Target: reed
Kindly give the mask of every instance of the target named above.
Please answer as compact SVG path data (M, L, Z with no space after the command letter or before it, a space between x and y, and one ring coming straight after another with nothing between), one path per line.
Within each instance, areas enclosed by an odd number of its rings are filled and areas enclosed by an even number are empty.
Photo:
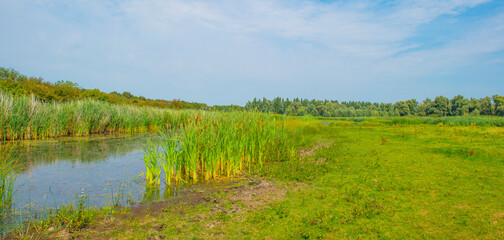
M160 182L161 166L158 161L158 160L160 156L159 146L152 142L152 140L148 140L143 152L144 154L144 158L143 158L146 168L145 179L146 177L146 183L149 185L158 185Z
M33 97L15 96L0 92L0 140L37 139L64 136L82 136L97 133L121 132L125 133L154 131L167 127L173 128L183 123L191 116L198 113L197 111L183 110L176 111L151 107L142 107L130 105L121 105L87 99L67 102L53 103L47 103L40 101Z
M144 160L146 164L146 176L153 176L150 172L154 165L152 162L155 156L164 170L166 184L176 183L180 181L189 181L196 182L203 179L207 180L222 177L229 177L246 169L250 171L256 171L261 169L267 161L280 157L288 158L295 155L294 147L295 143L288 140L288 133L282 121L271 115L253 112L230 112L226 113L208 112L202 112L193 116L178 130L169 134L161 132L161 139L159 144L146 144L144 151ZM147 177L148 183L153 180Z

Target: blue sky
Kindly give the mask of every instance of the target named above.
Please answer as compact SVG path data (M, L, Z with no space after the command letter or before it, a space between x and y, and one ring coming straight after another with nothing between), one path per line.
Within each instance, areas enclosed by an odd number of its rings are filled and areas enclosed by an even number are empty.
M504 95L504 1L475 0L357 1L249 0L231 1L166 0L135 0L113 1L56 0L52 1L32 0L0 0L0 66L14 68L24 74L40 76L49 81L70 80L86 88L98 88L104 91L127 91L150 98L177 99L215 104L243 104L254 98L294 97L322 99L392 102L414 98L421 100L441 95L451 97L458 95L479 98L496 94Z

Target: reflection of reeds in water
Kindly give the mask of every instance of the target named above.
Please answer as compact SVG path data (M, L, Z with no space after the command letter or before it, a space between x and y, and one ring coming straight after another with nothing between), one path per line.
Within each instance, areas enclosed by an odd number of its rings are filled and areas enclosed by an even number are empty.
M12 200L14 190L14 185L19 172L17 159L14 155L15 155L15 145L0 145L0 225L4 225L2 223L5 216L7 215L11 208Z
M152 131L168 126L172 127L177 125L191 115L196 111L176 111L151 107L143 107L128 105L111 104L103 101L89 100L89 99L58 103L45 103L38 100L33 97L19 96L14 96L0 92L0 139L4 140L17 139L37 139L71 135L76 136L84 136L93 133L122 132L124 133Z
M179 133L171 135L161 134L161 144L149 144L145 146L144 155L144 160L146 164L146 177L148 183L155 184L160 182L158 173L161 165L165 174L165 181L168 185L173 182L186 181L196 182L200 179L210 180L220 177L229 177L244 169L253 170L261 169L268 158L293 154L291 141L287 141L287 135L283 125L283 120L278 121L275 117L266 114L241 112L222 113L206 112L195 116L186 122Z
M37 141L20 141L17 147L17 151L22 155L19 161L25 171L30 172L34 166L42 164L50 164L62 161L69 161L75 163L87 163L104 161L111 157L123 157L130 153L141 149L141 145L145 142L146 138L152 138L151 136L141 135L122 135L111 136L64 138L59 140Z
M147 203L145 202L150 202L157 201L161 199L169 199L177 195L178 194L178 190L177 186L173 185L174 186L166 186L163 193L161 198L160 190L161 190L159 185L154 186L147 183L146 184L145 191L143 197L142 202Z
M145 192L144 191L143 201L141 202L145 202L156 201L160 199L159 192L160 191L159 186L157 187L152 187L152 185L148 183L146 183Z

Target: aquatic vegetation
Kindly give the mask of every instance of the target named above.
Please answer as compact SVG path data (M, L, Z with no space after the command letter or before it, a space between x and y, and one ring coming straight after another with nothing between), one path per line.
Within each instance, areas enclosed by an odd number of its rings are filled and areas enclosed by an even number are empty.
M15 156L14 145L0 145L0 222L3 222L1 220L11 207L14 189L14 185L19 172L18 171L18 164L17 159Z
M276 116L253 112L235 112L223 113L206 112L196 115L185 123L182 127L171 134L162 133L160 144L146 144L144 152L144 160L146 164L146 178L148 182L155 182L159 174L153 170L157 164L152 161L155 157L164 170L166 184L182 181L189 181L196 182L201 179L207 180L222 177L229 177L245 169L252 171L260 170L264 166L265 162L274 158L283 157L288 158L295 155L294 146L296 142L288 140L288 132L285 128L283 120L277 120Z
M102 101L88 99L65 102L51 103L42 102L34 97L20 96L14 96L0 92L0 140L25 139L37 139L64 136L82 136L94 133L103 133L118 132L127 133L153 131L168 127L175 127L181 124L192 115L197 114L199 111L189 110L170 110L151 107L142 107L138 106L113 104Z
M256 113L204 113L190 119L176 131L164 131L159 139L145 146L157 151L154 155L165 174L171 174L171 184L182 181L193 181L192 169L196 169L197 180L227 177L229 163L231 176L234 170L255 172L236 180L232 184L216 187L217 191L193 191L195 198L179 197L175 204L162 204L163 208L144 206L147 211L134 211L128 216L97 211L93 221L98 221L96 225L106 224L107 228L80 229L80 223L67 228L80 230L72 232L74 238L127 238L142 239L160 236L183 239L206 238L220 234L225 238L308 238L348 238L381 239L424 238L441 239L451 236L458 239L500 239L503 229L502 203L504 150L502 144L504 129L499 127L420 124L390 124L368 119L330 121L310 118L288 118ZM63 212L45 225L35 225L39 232L46 234L48 229L62 229L68 224L67 216L78 216L77 210ZM177 185L166 187L163 194L159 188L147 188L143 200L161 199L161 195L171 195ZM258 161L258 153L249 149L250 144L256 150L263 144L262 167ZM268 136L265 144L258 143L254 138ZM184 162L196 158L195 167ZM76 223L85 222L85 212ZM57 230L48 237L59 237ZM160 176L155 181L167 181ZM108 220L100 220L105 213ZM296 154L302 145L304 150ZM232 140L238 143L229 145Z
M504 157L503 139L504 129L499 127L435 125L431 124L390 124L362 121L357 125L354 121L322 123L328 120L299 120L288 118L283 121L276 120L278 127L284 126L289 135L297 142L316 140L316 145L306 146L304 155L282 161L283 157L269 161L259 172L260 177L249 175L228 185L222 186L215 192L208 191L200 192L202 203L194 203L193 199L165 205L157 210L153 207L145 214L122 218L116 222L120 230L112 232L87 230L76 233L78 237L94 239L99 237L144 239L160 236L182 239L203 239L218 235L230 239L281 239L287 236L294 239L342 239L346 238L367 239L446 239L501 239L504 228L502 221L504 217L502 195L504 191L503 167ZM263 155L268 159L276 158L269 154ZM172 139L176 136L167 134Z
M160 154L158 148L159 147L150 140L148 140L148 141L145 148L144 149L144 155L143 159L146 167L146 171L145 176L148 185L154 185L159 184L159 179L161 172L161 166L158 161Z
M98 208L90 206L87 195L76 196L76 204L73 202L53 209L49 209L36 219L25 222L21 225L14 226L7 232L2 234L10 239L45 239L50 235L59 232L64 229L69 232L73 232L86 227L98 218L106 219L110 219L110 215L115 213L114 206L105 206Z

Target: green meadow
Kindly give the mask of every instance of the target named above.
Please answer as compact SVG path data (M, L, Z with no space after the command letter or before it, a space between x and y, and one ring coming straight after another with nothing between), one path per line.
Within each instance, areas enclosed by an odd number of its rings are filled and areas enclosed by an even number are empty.
M257 120L275 122L277 129L284 129L294 141L287 146L295 149L293 155L278 145L282 138L272 133L268 139L269 150L256 149L264 153L262 167L255 168L235 167L229 178L224 163L215 162L219 173L205 172L203 163L199 161L197 176L203 179L218 178L209 184L195 184L194 188L169 200L154 202L135 207L117 208L112 213L90 209L92 216L84 228L70 228L65 221L58 222L58 228L34 227L24 230L34 236L46 234L51 238L74 237L80 239L208 239L213 238L236 239L497 239L504 238L504 128L474 124L459 125L446 123L427 124L405 119L400 124L393 119L339 119L287 118L253 115ZM209 125L224 116L231 124L244 117L237 114L214 116L215 120L205 120ZM250 132L240 126L234 130L230 127L225 134ZM203 159L206 142L201 142L197 159ZM246 165L248 160L238 146L233 147ZM29 235L19 229L11 236L23 238ZM181 179L191 180L193 175L182 170ZM260 157L250 157L250 164L259 164ZM201 135L218 133L215 128ZM173 135L169 140L182 139ZM185 126L194 126L194 122Z

